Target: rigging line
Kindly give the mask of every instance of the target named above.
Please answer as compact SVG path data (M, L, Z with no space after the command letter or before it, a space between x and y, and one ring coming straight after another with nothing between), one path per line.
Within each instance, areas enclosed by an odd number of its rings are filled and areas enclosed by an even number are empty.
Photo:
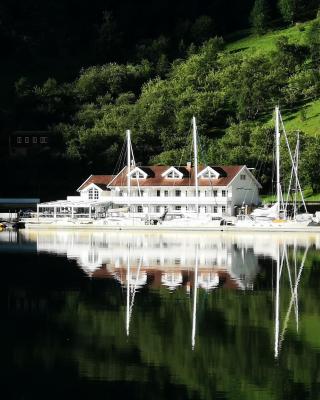
M261 161L262 157L262 150L261 148L259 155L259 156L256 161L255 170L259 169L257 168L260 162L260 167L257 175L261 174L262 166L267 162L265 161ZM273 140L272 142L271 140L266 142L266 149L263 151L268 153L269 151L269 146L270 148L272 143L273 145ZM243 203L244 204L247 198L248 193L246 191ZM252 180L248 188L253 187L253 180ZM252 191L251 198L251 203L252 203L254 195L254 194Z
M289 265L289 261L286 247L285 249L285 253L286 265L288 274L289 282L290 286L291 296L294 294L293 291L293 285L292 281L291 272ZM295 306L295 303L294 304Z
M299 270L297 279L295 283L294 290L294 295L292 295L285 319L284 324L284 326L280 336L280 344L283 342L285 333L287 328L288 322L292 307L294 301L297 301L297 292L298 286L300 282L301 276L304 266L309 248L309 246L307 246L305 250L301 265Z
M286 132L282 118L281 114L279 113L282 127L286 141L286 144L288 149L291 162L293 169L294 169L295 177L297 181L297 186L298 186L302 201L305 211L307 214L307 209L303 195L302 189L301 188L300 181L298 177L298 174L297 169L295 164L294 166L292 154L290 146Z
M136 163L134 154L131 141L130 142L130 150L132 158L133 166L136 167ZM136 181L138 189L138 193L139 197L142 197L141 193L141 189L140 185L139 178L138 179L139 174L136 174Z
M136 292L137 283L140 272L141 267L142 265L142 261L143 257L140 257L139 262L138 269L137 273L136 278L132 292L133 293L132 296L129 311L129 322L130 322L133 309L135 296Z
M281 279L282 271L284 263L284 257L285 259L284 252L283 250L282 254L280 266L279 273L279 280Z
M287 212L289 199L291 186L292 185L293 175L293 168L291 168L291 172L290 177L289 184L288 188L286 201L285 206L285 213ZM297 147L296 147L294 155L294 161L296 164L297 151Z
M121 168L121 162L123 155L124 149L126 146L125 140L122 146L121 151L116 164L113 170L113 175L116 175L116 171L119 171Z

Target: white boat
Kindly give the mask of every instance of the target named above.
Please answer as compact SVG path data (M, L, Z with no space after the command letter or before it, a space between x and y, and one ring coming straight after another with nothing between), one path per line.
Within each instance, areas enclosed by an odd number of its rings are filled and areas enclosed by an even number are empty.
M247 215L243 214L239 215L235 225L236 227L272 230L280 231L285 230L297 230L320 229L320 225L313 215L308 213L304 199L298 175L298 161L299 139L297 144L295 157L293 157L286 134L281 116L280 114L279 107L275 107L275 131L276 153L276 190L277 196L276 203L270 207L256 208L251 214ZM287 197L287 203L284 202L280 174L280 122L281 122L292 166L292 170L288 192L294 176L295 182L295 197L294 214L290 219L288 216L288 202L289 194ZM297 200L297 192L299 191L305 211L306 212L298 215L296 206Z
M193 209L176 212L165 211L161 214L146 212L140 214L132 210L139 201L144 205L148 203L148 199L140 196L134 197L132 192L138 188L138 192L141 192L138 178L135 188L131 188L131 172L137 169L134 158L131 141L131 132L127 129L126 138L127 157L126 166L122 171L121 178L124 182L122 197L118 196L117 201L121 200L121 205L115 208L112 204L111 197L106 197L102 200L92 197L86 203L80 196L74 200L58 202L50 207L55 210L49 213L45 218L39 218L39 211L36 218L25 220L25 228L56 229L87 229L108 230L150 230L213 231L240 231L249 230L254 231L258 230L277 231L301 231L320 232L320 224L313 220L310 214L295 214L293 219L288 219L283 202L280 180L280 133L279 126L280 114L277 106L276 114L277 203L270 207L258 208L248 215L246 214L236 217L224 217L207 212L200 212L201 204L199 197L197 131L195 116L192 120L194 164L194 170L189 178L194 197L188 197L192 202ZM297 171L297 161L292 160L292 169L296 184L302 194ZM247 167L240 169L237 174L243 174L245 170L249 177L259 185ZM182 197L173 198L175 204L181 204ZM58 214L56 209L63 210L63 214ZM207 197L207 202L212 202L213 198ZM118 178L119 174L112 178L111 182ZM82 213L84 209L88 210L86 214ZM162 197L155 197L158 202ZM44 209L47 204L43 204Z

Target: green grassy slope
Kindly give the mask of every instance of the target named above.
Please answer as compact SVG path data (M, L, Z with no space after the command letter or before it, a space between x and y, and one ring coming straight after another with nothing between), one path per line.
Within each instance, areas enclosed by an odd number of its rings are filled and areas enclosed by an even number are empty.
M260 36L254 35L249 35L239 40L231 42L226 44L226 49L229 51L262 51L267 52L275 49L277 39L281 36L285 36L289 38L289 41L296 43L303 44L305 40L307 30L310 25L312 21L308 21L308 22L296 24L296 25L286 29L281 29L272 31ZM238 33L239 37L242 33ZM244 34L247 32L243 32Z
M265 35L260 36L249 34L248 31L239 32L235 35L239 36L247 34L244 38L226 44L226 51L267 52L274 50L276 47L276 41L281 36L287 36L290 42L295 43L303 44L306 38L306 34L312 22L311 20L307 22L298 24L294 26L286 29L281 29L266 33ZM295 110L282 110L283 119L287 130L290 131L299 130L311 135L320 135L320 99L302 104L300 108ZM301 110L304 110L304 115L302 115ZM270 119L270 124L274 123Z
M281 29L266 33L265 35L259 36L250 34L248 31L238 32L234 37L245 36L238 40L230 42L226 44L226 51L235 52L241 51L248 52L270 52L276 48L276 41L281 36L288 36L289 42L302 44L305 42L307 33L312 21L308 21L286 29ZM282 109L282 115L284 122L287 131L292 131L299 130L311 135L320 135L320 99L302 104L295 109ZM306 201L320 201L320 194L313 193L311 189L305 189L304 196ZM269 203L275 201L275 196L269 195L261 196L264 203ZM271 126L274 124L272 118L266 123Z
M320 99L312 102L306 103L300 110L292 112L286 113L284 115L284 122L287 130L298 130L302 131L311 135L320 135ZM301 112L302 108L306 114L302 118Z

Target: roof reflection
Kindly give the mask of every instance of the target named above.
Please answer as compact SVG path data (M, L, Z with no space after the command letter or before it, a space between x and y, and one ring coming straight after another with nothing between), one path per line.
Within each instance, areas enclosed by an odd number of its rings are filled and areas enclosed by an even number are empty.
M100 231L96 232L84 231L22 231L21 235L24 241L35 242L38 252L46 252L66 255L68 259L74 259L82 270L89 276L95 278L113 278L125 286L127 279L127 263L130 264L130 281L135 283L135 288L139 289L146 285L154 288L165 287L172 291L182 286L187 290L192 286L194 279L194 266L198 263L198 286L208 291L221 287L245 290L254 288L254 280L259 270L259 258L266 257L276 259L278 245L284 242L288 245L307 247L314 245L320 248L320 241L318 236L292 234L283 235L266 233L184 233L116 232Z

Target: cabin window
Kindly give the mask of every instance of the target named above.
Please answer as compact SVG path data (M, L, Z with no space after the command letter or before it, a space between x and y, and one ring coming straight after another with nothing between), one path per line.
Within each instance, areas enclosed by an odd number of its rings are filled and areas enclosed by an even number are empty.
M221 211L222 209L222 213L225 213L226 211L226 206L222 206Z
M180 197L181 195L181 190L176 190L175 193L176 197Z
M159 190L157 190L157 197L160 197L161 193L161 191Z
M137 212L140 213L144 212L143 211L143 208L140 204L137 208Z
M29 137L25 137L25 143L29 143Z
M17 137L17 143L22 143L22 137Z
M215 172L208 169L203 175L202 173L202 178L206 178L208 179L212 178L216 178L216 176Z
M32 140L35 145L37 142L37 137L33 137Z
M226 190L222 190L222 197L226 197Z
M176 206L175 207L176 212L177 211L181 211L181 207L182 206L178 205Z
M169 178L180 178L180 175L177 171L173 170L169 172L166 177Z
M216 197L217 197L218 193L218 191L217 190L213 190L213 196Z
M40 137L40 143L44 144L47 143L47 137Z
M241 174L240 176L240 180L242 180L242 181L246 180L246 175L245 174Z
M155 208L155 212L158 213L160 213L160 209L161 211L160 206L156 206Z
M164 196L167 197L168 197L169 193L168 194L168 190L165 190L164 192Z
M137 171L135 172L131 175L131 179L144 179L145 177L145 176L141 171Z
M218 211L218 207L217 206L213 206L213 213L217 213Z
M93 188L90 188L88 192L88 196L89 200L98 200L99 198L99 191L97 189Z

